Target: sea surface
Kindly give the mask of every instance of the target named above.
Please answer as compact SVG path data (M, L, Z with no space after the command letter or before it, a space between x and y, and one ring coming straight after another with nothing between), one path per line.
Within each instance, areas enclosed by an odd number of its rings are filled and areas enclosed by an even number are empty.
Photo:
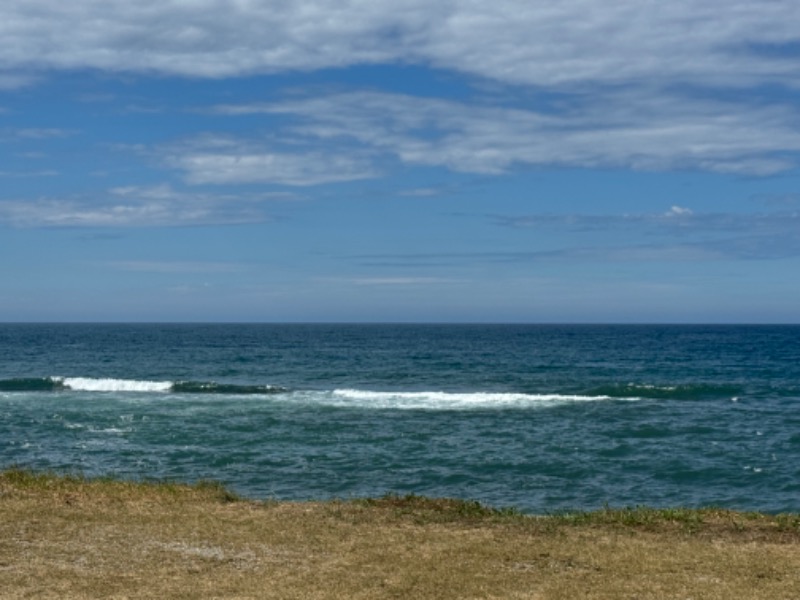
M182 481L217 480L246 497L261 499L329 499L409 493L475 499L489 505L539 513L610 506L714 506L773 512L800 512L800 326L388 325L4 324L0 326L0 469L15 466L95 476Z

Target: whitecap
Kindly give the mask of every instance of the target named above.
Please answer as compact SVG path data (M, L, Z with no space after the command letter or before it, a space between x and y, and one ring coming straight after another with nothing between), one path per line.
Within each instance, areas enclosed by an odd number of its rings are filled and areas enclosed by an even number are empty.
M173 382L138 380L130 380L106 378L89 378L76 377L72 378L52 378L59 382L66 388L75 391L106 392L169 392L172 388Z
M423 409L443 410L454 409L528 408L549 407L573 403L612 400L610 396L601 395L595 396L560 394L537 394L486 392L447 392L435 391L401 392L373 391L352 389L337 389L321 400L323 403L364 408Z

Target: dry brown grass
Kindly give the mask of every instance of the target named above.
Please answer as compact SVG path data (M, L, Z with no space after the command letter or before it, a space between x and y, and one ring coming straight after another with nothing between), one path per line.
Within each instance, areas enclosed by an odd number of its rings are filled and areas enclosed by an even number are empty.
M641 509L543 517L530 517L487 509L475 503L414 497L345 502L303 503L259 503L236 499L219 487L94 481L9 471L0 474L0 598L372 598L715 599L800 599L800 517L776 517L720 511L660 510Z

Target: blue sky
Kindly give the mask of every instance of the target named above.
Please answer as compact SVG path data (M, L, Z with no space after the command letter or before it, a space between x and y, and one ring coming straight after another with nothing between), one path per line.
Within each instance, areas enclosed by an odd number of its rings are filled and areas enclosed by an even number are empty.
M280 2L226 1L7 0L0 13L0 321L800 322L800 13L794 0L554 2L377 0Z

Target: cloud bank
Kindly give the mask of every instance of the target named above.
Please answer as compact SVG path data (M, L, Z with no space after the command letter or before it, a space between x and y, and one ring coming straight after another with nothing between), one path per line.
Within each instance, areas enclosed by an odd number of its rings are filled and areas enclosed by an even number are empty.
M637 82L691 82L704 85L749 85L778 81L796 88L800 78L795 59L800 19L794 0L754 2L747 0L676 0L656 3L637 0L617 0L599 5L591 0L564 0L560 2L497 0L490 3L473 0L391 0L308 0L301 2L230 0L142 0L135 3L121 0L7 0L0 25L0 69L11 74L0 77L13 85L12 74L27 70L92 69L215 78L369 64L417 64L460 72L506 83L543 86Z

